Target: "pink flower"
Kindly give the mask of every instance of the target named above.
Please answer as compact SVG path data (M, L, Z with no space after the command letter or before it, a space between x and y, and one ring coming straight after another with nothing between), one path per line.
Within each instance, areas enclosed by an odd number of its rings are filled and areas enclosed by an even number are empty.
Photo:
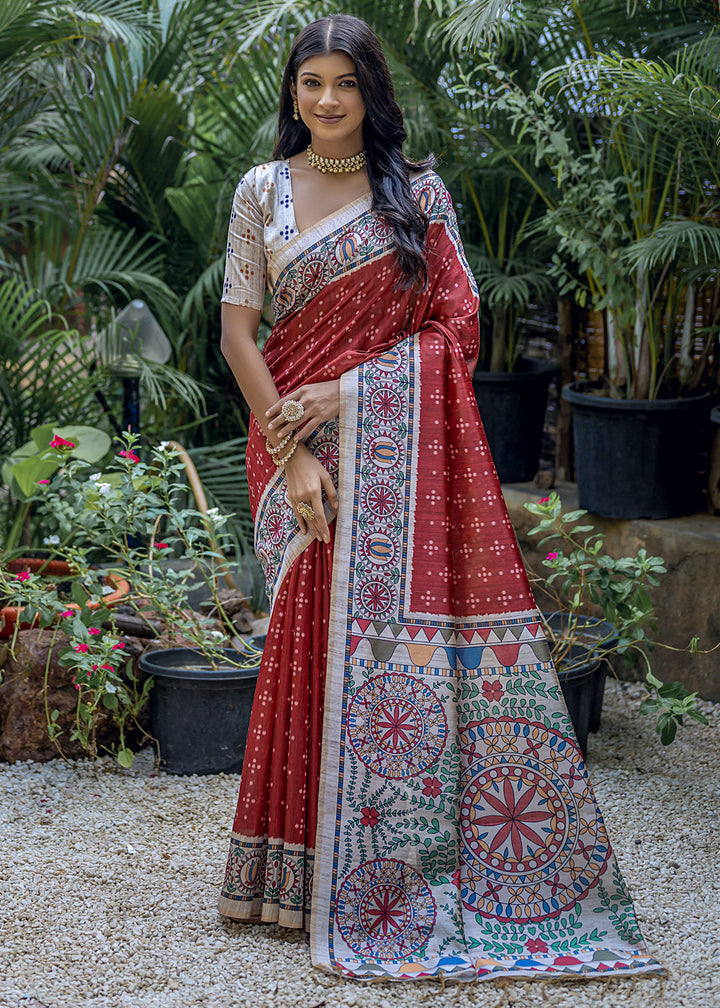
M98 664L93 664L92 667L92 671L97 671L99 668Z
M14 576L14 579L23 582L30 580L31 576L29 569L25 569Z
M423 779L423 794L429 797L437 797L440 795L442 788L440 780L436 777L427 777Z
M123 450L119 452L119 456L127 459L130 463L135 463L140 461L139 457L131 450Z
M38 485L49 485L50 481L51 480L45 479L43 479L38 481Z
M114 667L111 664L105 663L100 666L101 669L108 671L114 671Z
M156 549L160 549L161 550L169 548L169 544L164 542L157 542L154 544Z
M539 503L545 503L549 502L550 498L548 497L543 498L539 499Z
M526 944L526 948L529 953L544 953L548 951L548 947L546 943L539 939L529 939Z
M64 611L59 614L61 618L69 618L74 616L75 614L75 610L71 609L69 609Z
M379 811L374 807L366 807L361 810L362 813L360 821L361 825L373 827L377 825L380 817Z
M93 636L100 635L102 631L101 630L100 628L99 628L92 627L88 628L88 633Z
M549 552L546 557L546 560L555 560L558 558L559 554L556 552Z
M56 449L69 451L75 448L76 444L59 436L55 436L50 442L49 446Z
M80 643L73 645L73 649L78 653L83 653L81 654L87 653L89 649L87 644L83 643Z
M112 645L111 650L113 650L124 649L125 645L123 642L117 642Z

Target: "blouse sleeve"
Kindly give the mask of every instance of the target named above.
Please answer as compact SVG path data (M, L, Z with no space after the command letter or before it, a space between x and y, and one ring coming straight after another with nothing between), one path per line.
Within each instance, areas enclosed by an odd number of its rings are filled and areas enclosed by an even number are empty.
M252 173L248 173L241 180L235 192L229 224L225 272L222 301L259 310L263 307L265 294L267 270L264 242L264 225L263 214L252 185Z

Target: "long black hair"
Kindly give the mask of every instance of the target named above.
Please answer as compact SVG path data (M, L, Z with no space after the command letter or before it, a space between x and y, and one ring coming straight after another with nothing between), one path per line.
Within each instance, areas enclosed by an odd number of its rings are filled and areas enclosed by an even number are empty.
M355 65L359 89L366 108L363 133L373 210L382 216L389 226L402 275L399 285L406 288L427 283L427 270L424 249L428 220L415 199L410 182L410 172L429 168L434 162L432 157L423 162L411 162L402 154L402 145L406 138L402 113L395 99L391 76L378 38L364 21L351 15L334 15L313 22L300 31L293 43L284 74L280 96L278 138L273 155L275 159L287 159L308 147L312 135L304 122L293 118L293 99L291 84L296 85L300 64L313 56L339 51L347 55Z

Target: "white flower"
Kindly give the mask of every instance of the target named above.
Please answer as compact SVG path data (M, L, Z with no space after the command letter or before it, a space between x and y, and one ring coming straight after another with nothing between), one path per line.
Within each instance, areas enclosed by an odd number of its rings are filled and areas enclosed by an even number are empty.
M89 480L95 482L99 481L102 477L102 473L93 473L95 474L91 474L88 478Z
M170 448L170 442L168 441L161 441L158 446L158 450L163 451L169 450Z
M103 596L113 593L116 589L111 585L101 585L101 591Z
M216 639L225 639L226 635L222 632L217 630L209 631L209 636L210 636Z
M212 507L206 512L206 516L212 523L216 524L221 521L223 516L222 516L218 507Z
M58 535L53 535L43 538L43 544L47 546L55 545L59 545L60 540Z
M108 497L111 491L111 484L103 482L97 484L97 490L99 494Z
M114 683L106 682L104 686L104 690L108 693L117 693L117 687Z

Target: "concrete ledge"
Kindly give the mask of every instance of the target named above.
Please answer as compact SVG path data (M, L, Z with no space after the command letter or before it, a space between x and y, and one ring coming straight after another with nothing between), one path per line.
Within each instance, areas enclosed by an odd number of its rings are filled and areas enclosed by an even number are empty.
M693 636L700 636L700 648L709 648L720 642L720 518L702 513L677 519L624 521L589 515L587 522L606 534L607 552L616 557L635 552L644 546L650 554L663 557L668 573L661 578L661 585L651 593L656 609L658 623L657 640L675 647L686 647ZM720 701L720 649L709 655L677 653L658 648L651 655L654 673L663 680L680 680L689 689L710 700ZM548 495L549 491L540 491L532 483L503 485L503 490L512 523L527 567L540 575L545 571L542 561L547 552L537 550L526 533L536 524L534 517L523 507L524 503ZM578 508L576 484L564 483L555 487L565 510ZM542 592L537 592L539 602L542 606Z

